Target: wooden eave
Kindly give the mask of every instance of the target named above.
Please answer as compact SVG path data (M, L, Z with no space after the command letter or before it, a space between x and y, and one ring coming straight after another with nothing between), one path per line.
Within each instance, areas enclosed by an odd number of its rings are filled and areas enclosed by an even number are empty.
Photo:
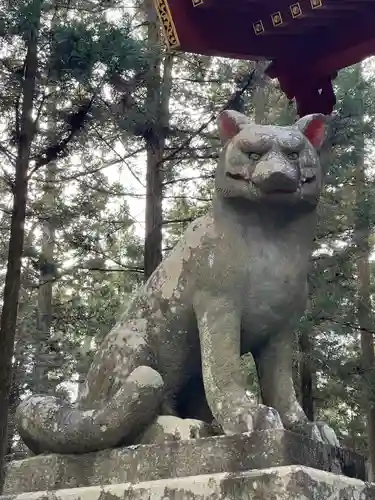
M296 85L306 84L307 79L323 80L334 77L338 70L349 65L356 63L371 55L375 55L375 0L303 0L296 2L285 0L154 0L163 27L166 40L171 49L214 56L228 57L252 60L272 60L267 74L278 79L289 97L295 95Z

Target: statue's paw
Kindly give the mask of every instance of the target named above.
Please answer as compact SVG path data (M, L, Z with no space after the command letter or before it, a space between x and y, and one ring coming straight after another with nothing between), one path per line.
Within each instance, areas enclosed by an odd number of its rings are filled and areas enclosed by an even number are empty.
M230 419L223 426L224 432L228 434L237 433L243 433L252 432L258 430L283 429L283 425L280 417L278 413L275 409L264 405L244 404L237 408L237 410L232 414Z
M274 408L263 405L258 405L256 410L255 417L255 423L254 430L269 430L282 429L284 428L282 422L281 418L278 412Z
M324 422L320 421L316 421L316 425L318 428L321 438L324 443L334 447L340 447L340 444L336 435L335 431L328 425Z
M333 429L324 422L317 422L306 421L302 422L299 422L289 429L291 430L305 435L311 439L331 446L338 447L340 446L339 442Z
M167 415L163 415L157 417L153 423L140 435L138 437L136 441L142 444L158 444L167 441L176 441L194 439L214 435L214 431L210 425L202 421L194 419L183 419L175 416Z

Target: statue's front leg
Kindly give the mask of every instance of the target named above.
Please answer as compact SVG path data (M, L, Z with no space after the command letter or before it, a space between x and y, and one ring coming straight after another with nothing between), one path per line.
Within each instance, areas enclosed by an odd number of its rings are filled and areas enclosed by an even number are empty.
M282 422L277 412L272 408L262 405L253 404L246 393L246 388L241 368L240 351L240 344L241 318L239 309L234 300L225 295L219 296L205 292L201 292L195 295L194 308L197 316L200 339L204 388L208 404L214 417L227 434L250 432L256 429L282 428Z
M256 363L263 402L274 407L280 414L283 424L287 429L305 434L311 438L333 446L340 446L334 431L324 422L313 422L309 421L300 404L297 398L293 382L292 371L292 333L288 331L272 338L258 353L254 353L254 358Z

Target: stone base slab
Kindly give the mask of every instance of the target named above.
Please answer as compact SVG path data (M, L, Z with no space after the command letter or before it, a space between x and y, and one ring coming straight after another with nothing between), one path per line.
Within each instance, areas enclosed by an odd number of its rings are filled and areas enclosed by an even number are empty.
M300 435L283 430L277 430L238 435L209 437L182 441L173 441L152 445L139 445L80 455L41 455L10 463L7 469L4 494L19 494L19 493L95 486L142 482L221 473L229 474L256 469L294 465L300 465L330 472L342 473L360 479L365 479L365 466L363 457L351 452L346 452L325 446Z
M135 485L128 484L103 485L66 489L54 491L44 491L0 497L0 500L152 500L281 500L375 500L375 485L370 485L357 479L349 478L301 466L286 466L231 474L225 473L178 478L139 483Z

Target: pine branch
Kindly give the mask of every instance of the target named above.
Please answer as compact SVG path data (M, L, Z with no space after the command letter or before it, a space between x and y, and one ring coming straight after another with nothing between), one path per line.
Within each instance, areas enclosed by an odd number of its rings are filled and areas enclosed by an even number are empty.
M344 326L348 327L359 332L365 332L370 334L375 335L375 330L370 329L361 327L360 326L348 321L344 321L338 320L333 317L322 315L318 315L316 316L311 316L311 320L325 321L337 324L337 325Z
M140 185L144 188L146 187L144 183L142 182L138 176L129 165L126 161L125 162L119 153L118 153L112 145L105 140L105 139L98 131L95 126L94 129L99 138L112 150L116 156L118 156L127 167L132 176L135 178Z
M47 147L34 158L35 164L28 176L28 181L34 173L42 167L50 163L67 156L68 154L68 147L73 140L82 132L88 119L88 115L98 91L97 89L89 100L84 102L75 112L71 112L68 119L68 128L66 133L65 131L65 136L61 136L58 141Z
M143 274L143 268L139 267L127 266L123 266L120 268L111 268L91 267L87 267L75 266L62 272L57 276L52 279L41 281L37 283L33 284L25 284L25 288L34 289L32 290L38 289L49 283L55 283L65 277L74 274L77 270L86 271L114 272L128 272L140 274Z
M189 153L188 152L183 156L177 156L173 159L177 162L176 164L180 163L185 160L191 161L194 160L194 161L198 160L216 160L219 158L219 154L217 153L203 155L199 155L193 152Z
M177 183L180 182L186 182L194 180L207 179L214 179L215 177L214 173L209 175L207 175L192 177L188 177L176 179L173 179L169 181L165 181L163 184L163 186L164 186Z
M9 161L13 164L15 163L16 159L15 155L5 147L4 146L0 144L0 153L4 154L4 156L6 156Z
M196 219L194 218L196 217L185 217L187 218L178 219L164 220L162 223L162 225L178 224L181 223L191 222Z
M143 274L144 270L143 268L139 267L134 267L128 266L130 267L114 268L97 268L93 267L85 268L77 268L80 269L91 271L110 272L131 272Z
M193 196L177 195L172 195L168 196L163 196L163 199L172 199L176 200L177 199L186 200L190 200L206 202L212 202L212 198L206 198Z
M179 153L189 146L193 139L201 134L210 124L214 122L217 116L222 112L229 108L231 104L234 100L238 100L246 91L250 86L253 81L255 73L255 70L252 70L249 76L240 90L238 90L231 95L225 104L220 110L219 113L214 114L207 120L187 139L173 152L162 160L163 163L172 160Z
M61 183L69 181L74 181L81 177L86 177L90 175L94 174L105 169L123 162L130 158L131 158L144 151L144 147L142 147L130 153L123 156L118 159L106 162L98 167L83 172L79 172L76 174L69 176L62 176L58 179L54 181L54 185L57 183ZM44 179L38 179L38 181L46 184L49 182ZM64 171L67 169L60 169L60 171Z

